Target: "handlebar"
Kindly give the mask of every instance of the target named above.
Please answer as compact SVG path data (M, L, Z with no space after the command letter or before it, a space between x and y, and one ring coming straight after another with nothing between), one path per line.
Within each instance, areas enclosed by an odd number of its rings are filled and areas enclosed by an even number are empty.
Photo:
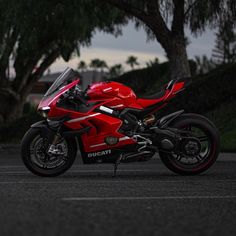
M82 90L80 86L76 85L74 91L75 97L74 95L75 99L81 100L80 101L86 106L88 106L87 100L84 98L84 92Z
M88 104L86 99L82 97L78 92L75 96L75 98L81 101L85 106L89 106L89 104Z
M60 100L58 101L59 103L67 99L70 100L74 100L72 101L78 100L83 104L86 106L90 106L89 105L87 102L86 98L84 98L83 91L77 88L73 89L75 90L70 90L60 96Z

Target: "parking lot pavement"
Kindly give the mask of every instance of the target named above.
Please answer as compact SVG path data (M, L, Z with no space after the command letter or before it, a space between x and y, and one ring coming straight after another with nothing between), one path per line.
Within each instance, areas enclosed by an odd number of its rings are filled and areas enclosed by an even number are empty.
M43 178L35 176L28 172L22 164L18 154L12 151L7 153L3 151L0 157L0 235L90 235L192 235L236 235L236 160L235 154L221 154L220 158L212 168L202 175L189 177L176 175L167 170L158 159L145 163L121 164L116 178L112 178L113 170L112 165L80 165L78 160L70 171L59 177L53 178Z

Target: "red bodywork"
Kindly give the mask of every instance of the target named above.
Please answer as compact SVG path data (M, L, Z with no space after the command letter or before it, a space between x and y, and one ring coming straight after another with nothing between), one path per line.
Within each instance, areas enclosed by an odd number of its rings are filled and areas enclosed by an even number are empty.
M79 79L67 85L57 92L56 95L49 97L43 99L39 105L38 109L42 109L44 107L50 107L50 111L48 114L48 119L62 116L69 115L71 119L63 124L71 130L78 130L88 126L91 128L88 133L82 135L81 138L84 148L84 152L89 153L107 149L118 148L130 144L134 144L136 141L118 132L118 131L121 126L123 121L117 118L104 114L95 111L95 109L102 105L112 109L121 111L126 108L132 108L142 110L148 107L152 107L150 113L153 113L161 108L184 87L184 82L175 83L170 89L166 89L164 94L162 97L155 99L146 99L138 98L130 88L122 84L115 82L101 82L92 84L87 92L89 98L88 103L96 104L85 112L81 112L67 109L57 106L57 103L61 95L78 84L80 81ZM120 139L116 145L110 146L107 145L104 140L108 136L116 137Z

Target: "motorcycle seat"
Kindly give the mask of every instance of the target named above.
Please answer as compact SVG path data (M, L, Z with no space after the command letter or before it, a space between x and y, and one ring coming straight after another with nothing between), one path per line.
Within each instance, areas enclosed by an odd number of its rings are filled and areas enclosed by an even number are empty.
M138 98L143 99L149 99L153 100L154 99L158 99L162 98L165 94L165 90L162 90L158 92L150 95L145 95Z

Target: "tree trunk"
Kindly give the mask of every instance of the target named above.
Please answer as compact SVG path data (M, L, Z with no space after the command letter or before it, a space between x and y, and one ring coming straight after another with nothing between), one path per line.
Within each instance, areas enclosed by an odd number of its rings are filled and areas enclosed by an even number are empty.
M27 92L23 95L16 95L9 87L8 89L0 90L0 123L8 123L21 117L23 113L24 104L25 104L29 92Z
M33 87L38 80L43 74L48 67L54 62L59 55L58 49L56 49L50 53L38 67L37 71L32 72L35 65L32 65L32 62L22 70L18 70L18 74L17 74L13 84L8 84L3 90L0 86L0 123L2 122L6 123L10 121L14 120L22 116L23 108L26 101L27 97L30 93Z
M6 123L16 118L20 117L21 113L22 115L23 105L19 95L17 95L9 86L0 89L0 123Z
M20 100L15 101L13 105L12 104L11 109L6 115L6 119L5 121L7 122L12 121L21 117L23 113L23 109L24 107L25 101L24 99L20 99Z
M184 40L179 41L175 40L173 40L168 48L166 48L167 56L169 60L169 64L170 78L173 79L188 77L192 76L191 75L189 63L187 54L186 45L184 41Z

